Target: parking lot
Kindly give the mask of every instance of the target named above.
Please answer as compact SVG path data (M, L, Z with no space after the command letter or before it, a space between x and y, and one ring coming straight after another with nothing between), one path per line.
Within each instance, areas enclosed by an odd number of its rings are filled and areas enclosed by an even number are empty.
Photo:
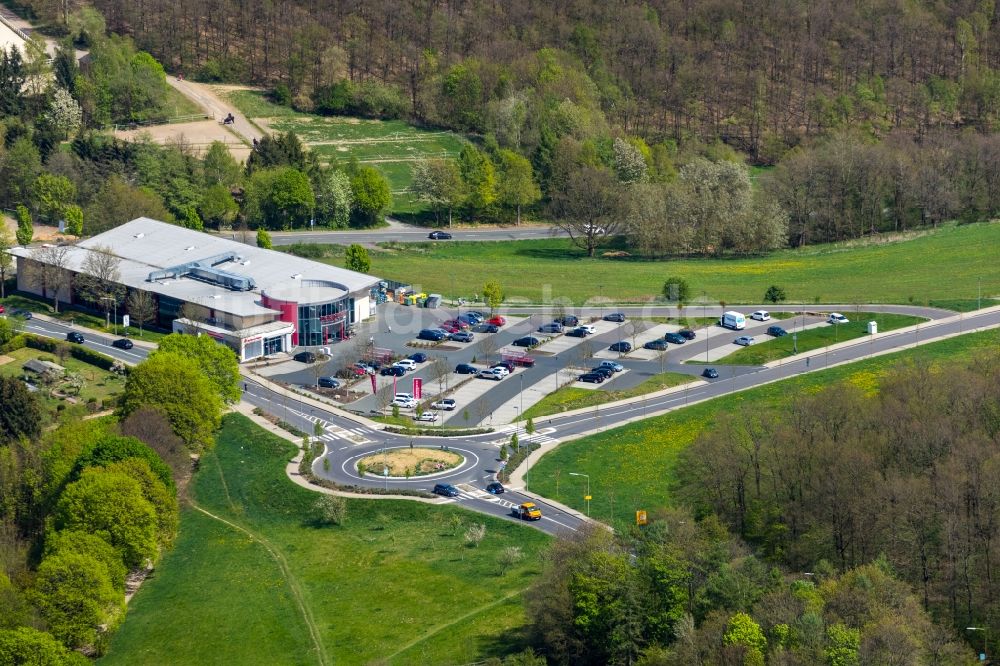
M591 390L626 390L665 370L700 376L702 367L683 364L688 360L715 361L738 349L731 341L741 334L766 339L765 329L771 325L783 325L789 332L825 325L819 317L759 322L747 318L745 330L737 331L711 326L695 329L696 338L682 345L669 344L665 359L660 351L642 349L645 343L680 329L679 325L639 319L618 323L589 317L579 323L593 326L594 333L581 338L555 333L539 333L537 329L553 320L551 315L505 317L507 322L496 334L477 332L472 342L413 343L421 329L435 327L458 314L448 310L430 310L387 304L379 317L354 339L332 347L330 359L311 365L286 360L258 369L263 374L290 384L313 386L320 375L335 375L374 348L387 350L400 359L422 351L429 359L395 380L396 392L413 392L413 379L422 380L422 403L446 396L457 401L455 410L443 412L436 424L457 427L504 424L516 420L519 414L561 386L569 384ZM393 377L376 375L379 394L373 394L368 376L353 379L351 397L364 396L345 406L363 415L386 409L392 392ZM507 353L526 354L534 359L533 367L520 367L499 382L455 373L456 365L466 363L481 369L496 363ZM578 382L577 377L604 360L618 361L625 369L601 383ZM511 345L516 339L529 335L545 342L533 350ZM634 349L624 354L609 349L610 345L621 341L630 343ZM413 414L412 410L401 410L403 414ZM738 373L752 369L729 370Z

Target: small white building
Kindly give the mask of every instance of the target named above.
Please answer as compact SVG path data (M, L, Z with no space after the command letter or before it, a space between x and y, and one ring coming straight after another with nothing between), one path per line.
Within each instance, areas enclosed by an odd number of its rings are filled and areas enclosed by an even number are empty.
M231 347L243 361L300 347L327 346L347 337L349 327L374 315L379 278L147 218L139 218L67 248L65 269L72 274L59 297L65 302L81 302L71 278L82 271L88 255L107 247L119 261L120 281L128 290L149 292L155 303L155 324L179 332L208 334ZM51 298L32 276L32 263L40 260L37 247L10 250L18 259L18 289ZM127 298L119 313L128 313Z

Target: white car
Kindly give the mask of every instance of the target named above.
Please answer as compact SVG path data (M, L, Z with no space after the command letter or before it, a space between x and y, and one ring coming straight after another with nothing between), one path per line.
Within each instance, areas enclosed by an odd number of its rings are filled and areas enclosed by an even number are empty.
M740 336L734 340L734 344L742 346L751 346L754 342L754 338L751 336Z
M394 406L406 409L412 409L417 407L418 401L411 397L409 398L397 396L391 401L391 406Z
M426 411L419 414L414 417L415 420L421 422L434 422L437 420L438 414L430 411Z
M451 398L445 398L431 404L431 408L440 410L451 411L455 409L457 405L456 401Z
M503 375L502 375L494 368L488 368L480 371L477 376L480 378L491 379L495 381L499 381L503 379Z
M592 335L596 333L595 326L582 324L576 327L583 330Z
M751 319L759 321L767 321L771 319L771 317L768 311L760 310L761 311L756 311L751 314Z
M849 319L843 315L839 313L831 313L828 319L828 323L833 324L845 324L849 323Z
M494 371L500 374L502 378L507 377L510 373L507 367L501 365L497 365L490 368L490 370Z
M403 359L392 364L397 367L403 367L407 372L415 370L417 366L416 362L411 359Z

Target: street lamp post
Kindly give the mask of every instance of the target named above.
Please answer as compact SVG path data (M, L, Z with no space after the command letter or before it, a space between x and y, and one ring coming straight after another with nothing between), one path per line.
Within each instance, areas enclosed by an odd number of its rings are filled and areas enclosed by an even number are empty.
M587 490L586 494L585 499L587 503L587 515L589 519L590 513L590 502L591 498L590 487L590 477L588 474L580 473L576 473L570 472L569 475L573 476L577 476L586 477L587 481Z
M980 661L985 662L987 653L987 629L984 627L978 627L972 626L970 627L966 627L966 631L982 631L984 635L983 651L980 655Z

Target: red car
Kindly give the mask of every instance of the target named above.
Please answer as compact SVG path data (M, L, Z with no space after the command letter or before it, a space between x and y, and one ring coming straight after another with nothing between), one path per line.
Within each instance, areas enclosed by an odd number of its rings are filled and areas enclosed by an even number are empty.
M487 320L487 323L492 324L498 326L503 326L506 324L506 320L503 316L496 315Z
M3 305L0 305L0 314L3 314L5 311L5 309Z
M445 322L439 327L451 333L457 332L461 330L467 330L469 327L468 323L454 319L450 319Z

